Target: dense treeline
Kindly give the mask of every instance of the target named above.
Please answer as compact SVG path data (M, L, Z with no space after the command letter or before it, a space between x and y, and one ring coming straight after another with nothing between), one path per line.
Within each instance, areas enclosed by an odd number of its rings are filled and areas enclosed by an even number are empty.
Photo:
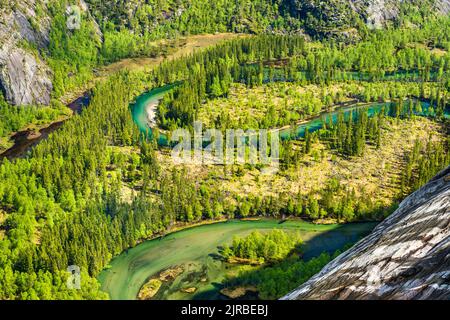
M98 53L102 44L102 40L98 32L95 22L87 17L87 13L82 13L82 15L79 28L72 29L68 29L66 11L69 1L63 0L53 0L48 3L48 7L49 13L52 18L50 28L48 52L44 52L47 61L53 72L53 93L54 97L58 98L68 91L76 89L86 84L92 77L92 70L98 63Z
M345 81L352 78L374 81L382 79L401 80L405 79L420 82L434 80L440 83L440 92L435 96L441 99L447 99L449 85L450 55L446 54L442 55L434 54L431 49L412 44L433 41L431 48L445 46L449 40L448 34L441 33L442 28L450 32L450 20L439 20L439 22L432 21L420 31L409 29L394 30L390 32L376 32L365 41L354 45L345 46L329 41L318 47L304 42L302 38L293 36L278 37L272 36L262 36L255 39L239 40L225 44L205 53L203 57L190 64L190 73L185 77L186 83L179 86L163 100L158 109L160 126L166 129L174 129L178 127L189 127L197 116L198 110L205 99L227 96L232 82L244 82L250 87L261 85L267 79L271 80L278 64L267 64L266 61L288 61L283 67L285 75L282 79L306 83L329 84L335 81ZM367 91L364 98L370 98L373 92ZM424 93L423 84L420 93ZM405 94L400 92L396 95Z
M254 216L277 217L290 216L299 217L308 220L331 219L340 223L358 221L376 221L382 219L395 210L395 205L388 207L382 203L375 202L362 190L357 197L355 190L347 186L336 179L329 179L321 191L317 192L312 192L306 195L299 193L296 194L280 193L276 196L236 196L235 198L237 205L234 211L225 210L229 217L243 217Z
M292 256L280 262L255 270L247 271L243 271L236 277L227 279L225 286L233 287L236 286L253 286L257 288L259 299L277 299L293 290L308 280L314 275L318 273L326 264L342 253L338 250L333 254L323 253L316 257L306 261L297 256Z
M293 235L281 230L275 229L267 233L261 233L257 231L252 232L251 234L244 238L234 237L231 247L225 244L222 250L222 256L229 261L231 261L235 258L246 259L250 261L256 261L260 263L277 261L285 258L296 250L298 251L302 242L300 238L299 234Z
M156 142L143 138L133 122L129 110L129 102L146 87L153 87L185 80L192 84L174 92L169 104L177 101L175 97L186 93L188 89L195 90L195 94L186 94L187 110L180 105L166 109L175 116L166 117L160 112L161 119L166 119L168 126L188 124L201 100L211 95L225 95L229 78L240 73L240 64L249 62L284 58L308 50L302 38L287 36L262 36L232 41L185 58L166 62L148 74L120 74L100 84L94 89L89 107L84 110L81 115L68 120L63 127L33 149L28 156L11 162L5 159L0 166L0 299L104 298L94 278L105 266L111 257L142 240L165 230L176 222L191 222L223 215L234 216L291 214L313 218L328 211L325 203L313 196L293 198L286 194L276 197L254 198L239 197L234 201L225 201L223 194L188 179L182 170L164 172L159 166L155 152ZM69 290L65 285L67 265L79 265L83 271L81 291ZM337 202L354 210L354 197L348 189L348 201ZM338 205L333 212L333 216L343 215L341 220L352 220L354 216L346 216ZM129 199L124 199L124 191L131 189ZM55 56L66 49L55 47Z
M339 221L351 221L369 219L381 219L391 212L394 208L386 208L372 201L371 197L364 194L361 189L362 194L356 196L355 191L343 185L336 179L331 179L319 194L312 194L306 198L300 195L296 198L281 198L279 202L286 201L287 206L280 210L281 214L298 216L311 219L335 218ZM397 199L401 199L423 185L437 173L450 163L450 157L448 141L433 140L431 136L424 147L418 139L411 153L407 156L405 168L398 181L394 181L399 187ZM367 135L354 137L350 132L358 132L358 130L347 130L348 134L343 134L335 140L330 140L329 133L319 138L324 142L336 147L338 152L342 152L344 156L357 155L352 152L363 152L367 141L371 142L375 148L380 147L380 126L384 120L381 112L377 116L370 118L368 124L372 123L373 131L369 129ZM308 149L315 139L319 139L318 134L307 134L303 141L286 141L283 145L281 155L281 169L286 170L300 166ZM374 140L371 132L376 132ZM324 131L320 130L322 135Z

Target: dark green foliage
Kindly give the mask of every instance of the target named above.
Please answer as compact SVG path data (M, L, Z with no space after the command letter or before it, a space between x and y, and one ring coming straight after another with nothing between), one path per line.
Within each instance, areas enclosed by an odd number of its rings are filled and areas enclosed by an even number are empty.
M332 0L325 1L315 0L218 0L214 1L202 0L149 0L145 1L129 0L87 0L91 11L104 30L130 30L132 34L142 35L153 39L172 38L179 35L222 32L258 33L273 32L280 33L297 32L302 29L313 36L332 36L340 38L340 33L355 27L355 37L364 37L369 33L365 22L370 22L367 15L368 3L363 3L355 6L352 1ZM401 26L411 23L421 26L424 22L433 17L435 10L435 0L415 0L400 3L398 17L386 22L387 25ZM353 38L348 39L343 35L343 39L352 41Z
M112 0L106 1L88 0L92 12L104 29L111 30L117 30L130 29L134 34L144 35L153 39L170 38L179 35L222 32L234 32L257 33L267 32L272 29L281 30L295 30L302 22L290 18L290 14L293 8L289 8L290 1L280 0L218 0L214 1L204 0L197 0L193 1L187 0L150 0L144 1ZM113 5L114 10L110 10Z
M437 47L449 41L448 34L441 33L442 28L450 32L450 25L448 19L438 19L425 24L421 30L403 29L371 33L365 41L352 45L336 45L333 41L323 43L323 47L319 49L306 43L301 36L260 36L247 39L240 39L228 42L193 58L188 58L176 66L176 73L185 75L181 78L187 82L177 87L172 93L166 96L159 108L159 123L163 128L172 130L178 127L190 127L195 119L199 109L204 100L228 96L231 82L243 82L250 88L261 84L266 81L298 81L303 84L315 83L323 85L353 79L373 82L382 81L435 81L445 84L450 67L449 55L438 57L420 46L408 47L406 43L418 43L434 41L433 45ZM354 97L365 102L382 100L397 99L402 101L417 92L402 92L403 88L392 87L389 91L389 97L379 88L367 88L362 96ZM366 123L361 126L349 127L346 154L361 154L363 146L362 142ZM264 119L258 126L268 128L290 124L291 117L279 117L269 109ZM293 114L292 119L299 119L319 112L312 101L306 101L299 109L298 114ZM430 97L439 105L436 114L442 116L443 106L442 97L446 97L445 89L441 89ZM337 98L324 96L322 103L330 107ZM224 128L227 118L216 120L216 127ZM425 94L422 84L422 91L415 96L424 98ZM436 32L441 36L436 41ZM283 62L280 67L275 61ZM174 67L169 63L168 68Z
M231 82L243 79L249 86L262 84L264 62L296 57L282 72L286 78L295 75L295 71L306 72L305 81L323 83L341 77L343 71L366 72L374 81L387 71L401 68L410 71L418 70L422 80L431 77L431 69L442 68L442 80L449 68L448 56L438 59L424 50L405 48L404 43L428 40L438 47L448 45L448 22L441 21L410 31L375 32L367 42L347 47L325 42L323 49L306 47L303 38L294 36L263 36L232 41L189 57L163 63L160 67L145 75L122 73L98 85L93 91L90 105L79 115L68 120L63 127L33 149L27 157L9 161L5 159L0 166L0 299L85 299L104 298L94 278L112 257L142 240L164 231L176 222L191 222L221 216L263 215L268 216L295 215L315 219L329 215L344 221L351 221L374 211L375 205L356 205L355 193L333 181L320 198L315 195L293 197L282 193L275 197L236 197L237 205L226 203L220 193L188 179L183 171L162 172L155 155L156 144L143 138L131 119L129 104L135 96L146 88L184 81L189 84L179 86L159 107L160 124L164 127L190 126L203 99L226 96ZM92 67L101 61L93 23L86 20L79 31L66 31L63 23L64 7L62 2L51 9L54 17L48 59L55 72L55 95L60 96L70 89L84 83L92 71ZM367 140L376 142L380 124L360 114L351 121L343 119L338 126L328 128L336 138L336 147L345 155L356 155L362 153ZM448 161L447 149L429 146L423 157L412 156L411 175L406 177L405 184L420 185ZM279 279L280 289L266 289L266 296L276 296L294 283L291 279L303 279L302 274L314 274L328 258L324 258L313 265L287 264L279 270L292 270L287 281ZM1 111L9 123L1 128L6 132L21 127L22 115L32 120L34 111L17 111L18 117L2 102ZM82 267L82 290L68 290L65 285L67 277L66 269L71 263ZM122 49L115 52L103 51L108 61L126 55L134 50ZM437 94L432 105L436 113L445 106L445 95ZM334 192L345 193L344 200L334 198ZM285 159L295 160L297 156L289 151ZM277 275L270 275L271 279L264 282L270 287ZM131 191L128 199L124 199L124 188ZM449 83L438 79L444 88ZM272 119L267 119L268 126L276 122ZM256 257L266 257L264 253L256 253ZM278 255L274 253L266 255L270 259ZM242 174L237 167L236 175Z
M57 119L60 115L64 114L64 107L59 104L55 101L51 101L55 104L53 107L23 106L12 106L7 103L6 102L1 92L0 95L0 137L4 137L23 128L27 125L32 123L39 124L42 122L49 122Z
M428 181L438 172L450 163L450 156L448 152L449 144L448 146L449 140L444 144L433 142L431 135L428 141L424 147L417 139L413 149L407 158L406 170L404 170L400 178L400 182L401 186L399 192L399 198L418 189Z
M294 289L308 280L314 275L318 273L324 266L341 253L341 251L337 251L332 255L323 253L319 256L306 261L298 257L294 256L286 259L281 262L258 269L259 270L245 271L241 272L237 277L228 279L225 284L227 286L256 286L259 298L264 299L277 299Z

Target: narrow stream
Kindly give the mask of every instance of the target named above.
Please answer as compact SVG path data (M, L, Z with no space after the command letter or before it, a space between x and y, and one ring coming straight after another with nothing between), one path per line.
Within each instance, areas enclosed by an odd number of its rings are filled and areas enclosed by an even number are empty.
M323 112L319 115L313 117L309 120L297 125L294 130L288 127L280 129L280 135L282 139L287 139L294 135L294 138L300 138L304 136L306 129L310 132L316 131L322 128L324 119L328 122L331 118L333 125L337 121L339 112L343 112L346 119L352 112L354 117L358 110L366 109L368 113L369 117L373 116L383 111L387 115L392 115L395 103L389 102L378 102L361 104L354 101L349 104L345 103L338 106L331 112ZM148 109L156 109L159 102L169 91L174 89L176 85L172 84L153 89L139 96L131 106L131 110L134 121L140 130L145 134L151 136L152 132L151 121L149 120ZM428 112L430 106L429 102L422 101L422 113L415 114L419 116L431 116ZM166 134L160 133L158 139L158 144L167 146L169 142ZM444 114L446 118L450 117L450 108L446 108ZM408 101L404 101L403 112L407 107Z
M147 110L149 105L153 106L155 112L158 104L165 94L176 87L180 82L153 89L139 96L131 106L131 110L133 118L136 124L143 133L151 136L153 123L149 122L148 112ZM40 129L38 134L33 130L24 130L16 133L11 137L14 142L13 146L0 154L0 161L4 158L12 159L25 156L30 149L45 139L53 132L62 126L67 119L61 121L55 122L46 127ZM322 121L323 117L328 118L330 114L335 122L336 121L338 112L342 110L347 117L350 111L354 112L363 106L355 104L349 106L344 104L332 112L327 112L313 118L306 122L301 124L294 131L290 128L280 130L282 139L288 138L295 132L295 138L303 136L307 127L310 132L318 130L322 127ZM417 72L400 72L386 73L381 80L416 81L420 78ZM80 113L83 108L89 104L89 94L85 93L84 95L76 99L67 106L76 114ZM355 72L346 72L335 75L336 80L359 80L364 81L371 80L370 76ZM364 105L369 109L369 116L379 112L384 108L388 113L392 104L390 103L375 103ZM283 69L276 69L271 81L284 81L284 77L281 73ZM167 136L163 133L159 135L158 143L163 146L168 146ZM423 102L422 107L424 111L422 115L427 115L429 103ZM445 117L450 117L450 111L448 107L445 111ZM306 75L299 71L300 77L306 78ZM266 73L265 78L269 79L269 75ZM435 80L433 74L430 80Z
M12 159L25 156L28 151L39 143L47 138L51 133L55 131L62 126L67 119L51 123L50 125L39 130L39 133L29 129L17 132L11 137L14 142L13 146L8 149L0 154L0 161L4 158ZM88 93L85 93L84 95L76 99L67 106L72 110L73 114L78 114L82 111L83 107L88 106L90 98Z

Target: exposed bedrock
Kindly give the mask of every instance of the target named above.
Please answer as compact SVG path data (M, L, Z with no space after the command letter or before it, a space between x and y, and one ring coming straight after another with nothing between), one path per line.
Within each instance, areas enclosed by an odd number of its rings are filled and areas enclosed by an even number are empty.
M450 166L423 187L406 198L395 212L375 228L371 234L360 241L350 249L325 266L323 270L297 289L281 299L294 299L450 299Z
M50 101L50 94L52 89L51 74L50 70L39 56L39 51L48 45L49 37L50 19L46 15L39 16L36 14L37 2L32 0L18 1L15 6L3 8L0 15L0 86L7 101L12 104L17 105L40 104L48 104ZM30 44L34 49L29 48Z

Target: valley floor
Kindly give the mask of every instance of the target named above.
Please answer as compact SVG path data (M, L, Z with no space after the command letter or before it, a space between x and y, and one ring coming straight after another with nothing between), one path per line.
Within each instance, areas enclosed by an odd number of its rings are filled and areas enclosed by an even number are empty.
M51 107L44 107L57 114L48 119L36 120L26 124L16 131L8 133L6 136L0 136L0 160L2 153L13 147L21 148L17 145L23 142L14 142L14 136L21 135L27 136L25 140L33 140L40 136L39 131L48 129L52 124L67 120L72 115L72 111L68 106L84 95L100 81L104 81L116 74L123 71L138 72L148 72L165 61L171 60L190 55L196 51L215 45L226 40L238 37L244 37L244 35L229 33L219 33L217 34L193 35L178 39L176 42L162 40L155 42L154 46L163 45L168 45L170 48L164 56L152 57L148 57L126 58L102 67L94 72L94 76L81 87L67 93L59 99L62 104L68 107L61 106L61 110L54 109Z
M375 225L374 223L339 225L315 225L304 221L296 220L282 222L274 219L262 219L251 221L241 221L235 220L196 227L169 234L161 238L148 241L128 250L112 260L110 264L99 277L103 290L109 293L112 299L135 299L142 285L151 278L159 279L161 287L153 298L160 299L225 299L219 292L222 288L220 284L228 277L236 277L242 269L251 270L256 268L249 266L232 265L223 261L219 255L219 248L225 243L230 243L234 236L245 236L256 230L266 232L275 228L291 232L298 232L301 238L305 242L304 259L310 259L318 256L323 252L334 252L350 242L354 242L369 232ZM162 271L173 273L173 277L162 277Z
M310 154L304 155L297 165L277 172L273 174L267 174L258 168L249 166L195 165L184 165L188 176L199 184L208 186L208 190L214 190L225 196L224 202L231 202L238 205L236 201L239 197L262 198L270 196L277 198L280 194L287 198L305 197L312 194L320 198L320 194L329 184L330 180L335 180L346 189L353 191L357 199L364 200L370 199L374 207L381 208L387 215L398 201L401 176L405 169L407 158L418 140L424 147L430 142L443 142L446 138L446 126L424 117L416 117L412 119L404 119L386 118L382 130L382 141L381 146L378 150L374 145L368 144L362 157L346 157L339 155L336 151L331 149L323 142L316 140L312 147ZM169 150L161 149L158 153L158 158L163 170L169 172L174 168L180 168L172 160ZM130 201L142 182L137 181L132 184L125 184L123 188L123 199ZM134 154L140 153L138 149L114 147L114 151L126 154L129 158Z

